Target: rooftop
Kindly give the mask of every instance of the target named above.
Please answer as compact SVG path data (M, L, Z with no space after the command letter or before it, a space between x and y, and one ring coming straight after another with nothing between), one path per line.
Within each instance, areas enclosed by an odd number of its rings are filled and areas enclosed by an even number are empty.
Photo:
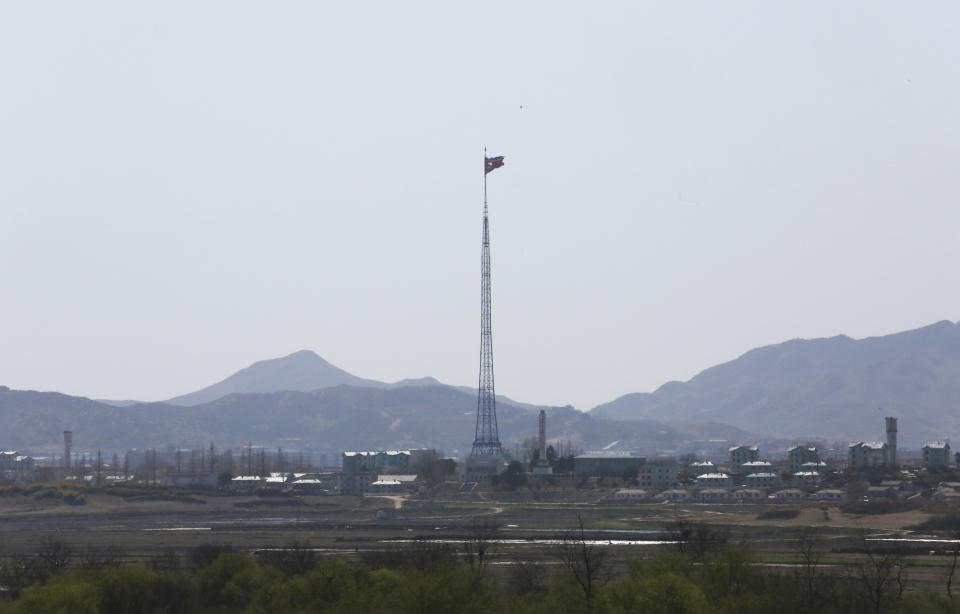
M632 458L641 459L644 457L637 456L635 452L619 451L590 451L576 457L576 459L587 459Z

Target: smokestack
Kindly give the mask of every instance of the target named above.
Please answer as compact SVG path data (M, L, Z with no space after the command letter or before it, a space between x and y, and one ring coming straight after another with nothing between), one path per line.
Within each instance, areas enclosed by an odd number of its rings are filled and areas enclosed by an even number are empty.
M888 460L890 465L897 466L897 417L885 417L888 451Z
M72 442L72 431L63 431L64 445L64 468L69 469L71 466Z
M546 460L546 415L545 410L540 410L539 417L539 455L540 463L544 463Z

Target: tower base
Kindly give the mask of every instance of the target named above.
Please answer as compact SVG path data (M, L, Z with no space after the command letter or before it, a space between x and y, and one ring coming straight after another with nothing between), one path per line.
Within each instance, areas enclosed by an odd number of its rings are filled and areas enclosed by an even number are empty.
M551 475L553 474L552 467L544 461L541 461L536 464L533 469L532 473L536 476Z
M505 469L507 464L505 459L502 455L492 454L469 455L466 462L466 476L468 481L481 482L489 481L493 476L498 475Z

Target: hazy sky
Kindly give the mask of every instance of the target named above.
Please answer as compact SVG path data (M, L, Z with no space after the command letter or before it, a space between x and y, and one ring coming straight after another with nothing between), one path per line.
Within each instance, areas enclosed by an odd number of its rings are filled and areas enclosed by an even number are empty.
M763 345L798 337L880 335L959 316L960 147L960 4L953 2L322 2L230 2L6 2L0 9L0 221L0 384L104 398L162 399L203 387L255 361L309 348L356 375L385 380L431 375L451 384L475 384L479 363L479 289L483 146L507 163L489 176L497 391L530 402L590 407L629 392L648 391Z

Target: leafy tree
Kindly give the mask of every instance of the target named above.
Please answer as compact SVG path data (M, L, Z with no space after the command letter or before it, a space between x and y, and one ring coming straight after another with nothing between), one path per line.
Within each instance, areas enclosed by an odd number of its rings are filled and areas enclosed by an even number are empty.
M500 475L500 482L506 490L514 490L526 483L526 475L522 464L518 461L511 461L507 467Z
M608 588L611 603L617 612L641 612L645 614L705 614L710 611L709 603L702 590L692 581L673 572L668 572L654 577L637 575L612 583Z
M370 591L373 584L371 573L366 568L353 565L343 560L335 559L320 562L310 571L267 586L257 594L249 609L250 614L314 612L336 612L346 614L372 611L367 604L371 597Z
M259 563L276 568L289 577L305 574L313 568L318 561L318 554L310 545L309 541L294 541L283 548L266 550L258 553Z
M198 569L207 567L213 563L222 554L228 552L234 552L235 548L231 545L215 541L200 544L190 551L189 555L189 559L193 566Z
M79 580L71 576L62 576L47 584L34 586L26 589L16 604L16 611L20 614L98 614L98 609L96 588L91 584Z
M233 552L224 552L210 565L197 573L202 605L209 614L226 614L241 611L251 602L257 593L283 577L281 573L273 568L256 566L248 556Z
M531 472L536 466L540 459L540 453L539 448L535 448L531 454L529 463L528 467Z

